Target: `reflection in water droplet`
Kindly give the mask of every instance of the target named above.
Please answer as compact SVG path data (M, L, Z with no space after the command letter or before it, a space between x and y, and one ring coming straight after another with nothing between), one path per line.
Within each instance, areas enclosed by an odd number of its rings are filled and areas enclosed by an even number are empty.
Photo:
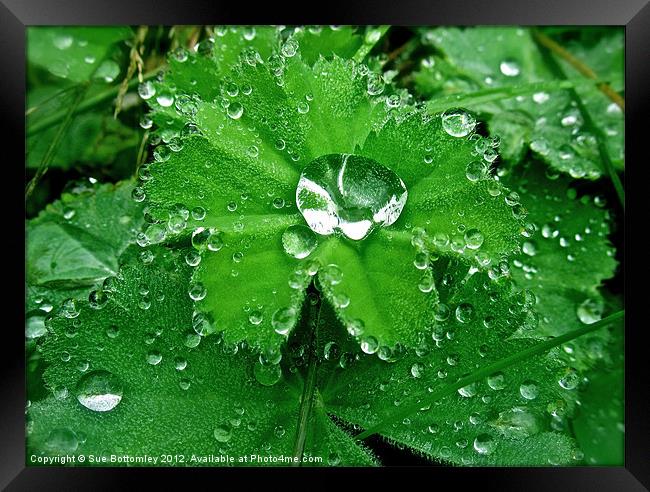
M330 235L336 232L340 232L350 239L359 240L368 236L376 226L389 226L399 218L407 198L407 191L403 182L394 172L375 161L361 156L348 154L330 154L315 159L305 167L300 178L296 192L296 203L310 228L315 232L322 235Z
M111 410L117 406L122 399L123 391L121 381L113 374L104 370L98 370L87 374L80 379L76 387L76 398L83 406L91 410L99 412L106 412Z

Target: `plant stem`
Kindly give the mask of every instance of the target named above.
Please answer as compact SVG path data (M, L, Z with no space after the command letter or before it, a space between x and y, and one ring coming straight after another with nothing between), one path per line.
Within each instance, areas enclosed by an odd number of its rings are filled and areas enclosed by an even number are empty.
M46 173L50 163L56 154L59 146L72 121L75 110L79 105L84 97L88 88L87 83L80 87L73 103L66 111L65 118L59 126L55 135L48 147L34 176L29 182L26 188L25 195L26 200L30 196L39 181Z
M297 459L293 462L293 466L301 466L303 457L309 421L310 416L313 408L316 391L316 381L318 361L316 350L318 338L318 328L320 321L322 301L319 295L316 304L310 306L308 323L312 325L310 330L309 347L308 367L300 405L298 426L293 451L293 457Z
M454 95L450 95L432 99L426 105L427 111L434 113L443 111L454 107L475 105L514 97L520 95L526 95L544 91L555 91L569 89L575 87L577 82L566 80L560 81L537 82L512 86L508 86L485 89L469 93ZM592 85L591 81L590 83L577 84L578 85Z
M458 379L455 383L445 386L439 390L429 394L425 394L425 398L407 406L356 436L354 440L363 440L385 429L392 423L418 411L423 407L453 393L459 389L519 362L544 353L553 348L576 338L599 329L617 320L624 318L625 312L619 311L597 322L535 345L486 366L465 377Z
M590 114L579 95L574 88L570 88L569 90L584 120L585 126L595 136L598 150L605 172L609 177L614 187L624 213L625 210L625 194L623 186L619 176L611 160L606 144L605 136L601 130L594 122ZM566 74L555 58L551 54L551 50L538 39L538 35L544 36L533 29L533 37L545 60L550 69L561 79L567 80Z
M116 97L120 90L120 86L113 86L93 96L86 99L73 108L72 116L84 112L106 101ZM37 123L28 126L27 133L27 137L35 135L53 126L67 117L71 109L64 109L58 111L47 117L40 119ZM147 80L152 78L157 74L158 70L154 70L144 75L142 80ZM137 77L128 83L129 88L135 87L139 82Z
M539 31L533 30L533 38L541 45L548 49L566 61L572 66L581 74L586 77L595 80L599 79L597 74L589 67L552 39ZM624 112L625 106L624 100L608 83L601 82L596 85L603 93L620 107Z
M375 42L369 43L365 42L361 45L353 57L353 60L359 63L363 62L367 56L370 52L384 36L390 27L391 26L381 26L377 28L379 29L380 34L378 38Z

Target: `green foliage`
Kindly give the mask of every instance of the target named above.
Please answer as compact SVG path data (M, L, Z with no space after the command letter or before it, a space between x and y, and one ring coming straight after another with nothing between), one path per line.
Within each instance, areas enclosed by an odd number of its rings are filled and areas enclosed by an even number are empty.
M97 286L107 278L116 275L119 268L119 257L135 237L135 232L142 226L142 206L131 199L132 183L125 182L118 185L89 186L82 183L62 195L61 199L51 204L27 225L27 250L26 255L28 287L33 291L29 298L42 297L49 304L71 297L87 297L92 288Z
M170 145L157 147L158 161L147 167L152 177L142 186L153 217L170 225L176 218L178 208L206 211L200 220L190 218L178 234L168 234L170 240L198 232L197 227L209 228L225 246L216 251L204 247L201 264L192 278L208 291L197 307L212 316L229 341L245 340L261 347L277 346L284 339L273 327L273 319L280 310L297 310L309 278L310 264L337 265L344 279L323 290L335 307L341 297L349 299L349 306L337 307L339 316L347 325L364 325L363 335L391 348L398 342L412 346L419 334L432 326L431 308L435 302L435 289L418 290L418 282L425 275L412 264L416 252L410 242L414 226L447 239L439 248L442 254L462 255L474 261L475 247L465 248L466 239L460 231L480 231L484 263L518 251L518 238L523 225L503 197L508 193L487 174L487 164L479 165L476 177L468 178L468 163L474 161L472 140L451 135L443 129L442 120L405 107L391 110L381 84L375 89L376 76L354 62L335 57L330 61L322 58L312 66L303 61L292 37L270 58L266 64L249 50L225 79L221 104L195 97L185 106L188 95L176 93L177 118L183 118L194 131L171 137ZM293 202L301 169L317 157L336 153L353 153L372 158L392 170L404 181L410 195L402 216L390 232L378 234L356 245L323 236L317 251L301 262L281 252L281 237L289 225L304 223ZM394 271L380 268L390 254ZM224 294L235 290L243 295L223 301ZM259 276L262 270L271 272L260 282ZM251 309L260 319L251 321ZM169 112L154 104L154 111ZM165 91L163 81L156 91ZM153 223L155 232L162 226Z
M64 29L56 27L41 27L29 30L27 38L27 53L29 62L48 71L53 75L74 82L87 82L91 77L100 78L107 78L109 74L113 74L112 80L116 77L114 70L115 62L106 62L105 58L113 44L127 39L133 34L129 27L71 27Z
M443 464L489 466L621 464L623 395L609 390L622 388L622 322L617 299L604 283L618 274L615 256L617 209L600 195L607 182L575 182L571 178L599 178L604 167L593 129L579 123L581 102L604 135L610 160L623 169L622 113L613 110L612 100L556 53L542 50L526 28L425 29L408 35L407 45L397 47L388 27L189 27L139 31L127 60L124 40L134 37L132 30L117 28L33 28L29 35L28 167L94 168L97 176L129 178L114 185L77 182L27 223L27 262L28 451L44 459L67 455L157 456L158 462L107 462L103 465L208 466L273 465L375 466L382 455L362 440L377 433L381 442ZM542 29L618 92L623 89L621 32L609 29L572 30ZM144 66L159 67L166 49L166 66L156 77L150 71L138 88L141 102L134 102L136 79L127 80L119 120L112 117L119 75ZM148 160L135 123L140 118L154 156ZM52 182L39 183L27 204L38 211L41 191ZM412 75L409 56L430 55ZM109 60L112 77L100 69Z
M536 293L539 318L538 332L540 336L557 336L578 328L584 323L592 323L600 318L605 310L605 302L599 290L602 282L614 275L617 262L614 258L614 251L608 239L609 232L610 212L604 208L603 197L592 197L586 193L578 198L578 192L565 177L546 173L539 163L526 163L512 172L505 181L517 184L523 202L530 212L528 218L536 227L536 233L523 244L523 253L514 261L513 277L520 286ZM605 355L602 350L594 350L594 346L605 342L599 338L606 336L605 332L580 339L567 347L572 352L571 361L580 368L589 367Z
M426 38L440 51L445 60L435 57L422 66L415 80L418 88L426 95L435 97L441 94L471 92L494 88L512 88L529 83L558 80L559 76L545 60L530 31L522 28L478 27L474 28L439 28L426 33ZM472 108L485 113L490 131L502 136L502 157L515 163L520 162L528 148L551 166L576 178L595 179L603 173L603 165L599 156L595 131L587 126L570 90L560 90L559 84L556 91L541 91L519 96L511 95L496 102L472 105ZM592 119L604 135L611 160L618 167L623 167L623 115L619 107L594 86L581 85L577 91ZM615 90L622 89L623 57L623 39L621 30L612 30L595 45L587 46L575 43L568 46L569 50L594 70L601 81L612 83ZM573 68L565 66L566 76L579 82L582 76Z

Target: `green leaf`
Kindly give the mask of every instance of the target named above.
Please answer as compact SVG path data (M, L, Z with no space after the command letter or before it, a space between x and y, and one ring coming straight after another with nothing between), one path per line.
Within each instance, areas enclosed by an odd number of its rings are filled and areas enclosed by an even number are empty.
M160 129L164 144L153 151L157 161L146 167L152 178L142 185L152 217L160 223L151 226L156 241L180 241L192 234L213 234L225 246L218 252L203 247L201 265L192 276L199 292L207 287L207 296L196 305L214 319L217 332L223 330L228 341L244 340L263 349L279 345L284 339L273 330L273 316L285 309L297 310L310 276L319 268L336 268L342 272L342 283L323 282L326 296L337 307L338 315L360 337L359 325L365 325L363 336L383 346L415 343L421 331L432 327L430 312L436 298L434 286L418 287L427 275L413 264L416 252L411 243L414 232L430 243L437 238L436 254L467 257L482 268L518 251L523 212L505 189L489 175L489 164L474 152L476 137L468 137L473 127L471 115L457 115L468 124L453 136L443 129L442 119L404 106L384 95L384 82L364 66L335 56L330 60L321 58L312 66L303 60L300 46L292 36L264 60L261 50L243 52L239 63L221 81L218 102L196 95L190 101L176 91L176 110L153 104L154 118L164 119L175 110L174 125ZM305 224L294 203L299 176L306 165L319 156L352 152L370 158L395 172L405 183L409 196L401 218L390 229L357 243L334 237L317 237L318 247L304 261L286 256L282 250L282 235L288 226ZM165 225L178 220L177 211L184 208L186 216L176 233L160 234ZM191 133L175 130L179 121L193 126ZM378 253L391 254L392 264L387 264ZM205 211L205 217L195 220L193 210ZM466 248L467 233L476 241ZM172 85L165 78L158 88Z
M28 63L45 69L54 75L77 83L88 81L93 74L102 75L102 63L112 45L129 38L133 33L130 27L40 27L30 27L27 37L27 53Z
M292 457L302 386L301 373L287 373L276 385L262 385L254 378L256 359L247 348L227 345L217 337L201 338L192 330L192 302L186 294L190 273L181 251L173 252L160 247L153 248L156 259L146 266L139 260L137 246L125 253L108 302L99 311L83 304L74 320L59 315L50 321L50 331L39 349L50 364L44 376L53 395L29 406L28 448L40 457L76 454L103 456L157 456L169 454L175 457L173 462L147 464L159 466L219 466L213 461L193 461L191 456L212 458L221 455L235 457L234 465L287 465ZM321 408L310 417L305 454L321 460L304 463L313 464L372 465L375 459L328 419ZM284 456L283 462L250 462L252 454L264 458ZM243 456L249 457L249 462L237 462ZM124 465L108 462L105 466Z
M536 233L523 243L523 253L514 260L513 277L520 287L532 290L536 296L540 321L538 331L541 336L557 336L580 327L585 323L592 323L601 317L605 307L599 288L603 281L613 276L617 265L614 255L614 250L608 238L610 230L610 212L603 208L602 197L593 198L587 194L577 198L577 190L571 187L571 181L563 177L551 175L552 180L546 176L541 165L537 163L526 163L505 179L511 185L517 184L523 204L530 210L528 218L536 227ZM573 349L573 362L583 368L591 365L604 354L589 347L601 337L594 335L575 342L567 348Z
M502 155L516 163L524 156L524 144L551 166L574 177L597 179L603 171L594 135L585 127L569 91L561 90L515 96L495 103L477 105L474 109L487 113L490 131L504 135ZM542 55L526 29L493 27L461 28L440 28L432 31L430 36L435 46L442 51L450 64L456 68L455 76L444 89L449 92L469 92L492 87L509 87L524 83L558 80L545 63ZM623 166L622 130L622 113L595 85L577 90L592 118L607 137L607 146L612 160L618 168ZM610 69L603 76L620 80L622 73L619 61L622 53L622 40L617 31L612 31L614 37L606 45L610 53L616 53ZM421 90L427 90L425 73L434 78L440 73L434 62L422 68L416 80ZM500 114L514 111L529 116L506 119ZM603 45L593 47L593 53L602 52ZM582 77L574 71L572 77Z
M134 186L127 181L116 185L103 185L90 188L82 185L62 195L61 199L49 205L38 216L27 223L27 283L34 291L28 298L45 297L49 304L58 302L67 297L87 296L91 289L108 277L116 274L119 267L119 257L135 237L135 232L142 224L142 206L130 197Z
M365 356L338 374L333 385L324 388L323 397L330 410L344 420L368 429L408 405L421 401L420 411L383 427L380 434L389 441L412 448L438 461L468 465L541 465L570 463L575 446L564 427L575 403L576 391L563 389L558 383L567 368L555 352L528 360L526 364L513 366L467 386L432 403L427 401L428 395L470 373L534 344L532 340L520 337L534 328L534 300L529 292L514 292L511 280L503 278L496 283L483 273L468 274L467 265L441 259L434 266L441 302L432 338L423 338L417 349L395 357L386 362ZM445 276L465 278L464 282L445 285ZM559 418L552 420L549 409L560 409Z
M363 44L364 38L359 34L355 28L348 26L341 26L337 27L327 26L312 26L305 29L297 30L295 34L296 38L300 41L301 49L301 57L308 64L314 64L322 56L328 58L334 56L346 59L352 58L357 51Z
M625 453L624 444L624 374L623 359L624 347L622 326L617 326L612 338L612 343L609 350L614 360L608 364L601 364L587 375L589 381L586 388L581 397L582 404L578 413L573 422L573 429L577 440L584 455L584 460L588 465L607 466L623 466Z

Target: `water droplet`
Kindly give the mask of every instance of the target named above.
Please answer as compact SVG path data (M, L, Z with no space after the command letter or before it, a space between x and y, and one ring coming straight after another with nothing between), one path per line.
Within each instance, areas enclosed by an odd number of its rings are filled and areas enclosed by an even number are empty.
M91 410L99 412L106 412L111 410L117 406L122 399L123 391L121 382L117 376L105 370L97 370L89 373L83 376L79 381L76 387L76 398L83 406Z
M282 236L282 243L285 253L290 256L299 259L305 258L311 254L317 246L318 242L317 238L311 229L303 225L292 225L285 230Z
M80 313L78 303L75 299L70 298L65 300L62 304L61 312L63 316L70 319L78 317Z
M497 443L489 434L481 434L474 439L473 446L476 452L483 455L487 455L493 452L496 447Z
M527 241L522 244L522 249L523 253L529 256L535 256L537 251L536 248L535 244L532 242Z
M324 348L324 355L325 359L329 361L338 359L340 356L340 348L336 342L328 342Z
M465 111L461 109L451 109L446 111L442 115L442 126L446 133L454 137L464 137L474 130L476 123L475 118Z
M94 309L101 309L105 306L108 301L108 295L102 290L92 290L89 295L89 306Z
M467 303L463 303L458 305L456 309L455 314L457 320L462 323L468 323L473 319L474 315L474 308L471 304Z
M585 324L591 324L596 322L602 319L602 315L604 307L602 303L592 299L587 299L578 306L576 313L581 322Z
M281 48L281 52L284 57L290 58L296 55L299 47L298 41L294 38L290 36Z
M148 100L156 94L156 90L154 84L150 81L145 81L138 86L138 93L140 97L144 100Z
M187 366L187 360L181 357L176 357L174 361L176 371L181 371L185 369Z
M488 175L488 169L485 163L481 161L472 161L467 165L466 170L466 176L469 181L475 182L480 180Z
M262 323L263 319L263 315L261 311L257 310L255 310L250 313L249 318L249 322L254 325L258 325Z
M146 362L152 365L157 365L161 362L162 358L162 356L160 352L156 351L151 351L147 354L146 358Z
M171 107L174 101L174 95L170 92L166 90L163 90L157 95L156 100L158 104L163 107Z
M283 335L287 335L295 323L297 317L296 314L296 310L293 308L281 308L276 310L272 317L272 325L276 333Z
M216 440L221 443L227 443L232 437L233 429L230 423L224 423L215 427L213 434Z
M423 374L424 370L424 365L420 363L415 363L411 366L410 371L411 375L415 378L421 378Z
M372 336L366 336L361 339L360 346L363 352L367 354L374 354L379 349L379 344L376 338Z
M488 386L492 389L496 391L501 390L505 388L505 378L503 372L498 372L488 376L487 380Z
M361 156L346 154L330 154L315 159L304 168L296 192L296 204L311 229L320 235L330 235L339 231L352 240L360 240L369 235L376 226L389 226L399 218L407 198L407 190L401 179L389 169L373 160Z
M520 68L518 64L514 59L508 58L501 62L499 67L502 74L508 77L514 77L520 75Z
M369 73L367 81L367 90L368 94L372 96L376 96L382 94L385 87L385 83L383 77L379 74L373 73Z
M470 229L465 233L464 237L467 248L475 250L480 248L484 241L484 237L482 233L477 229Z
M264 365L257 361L254 366L254 375L256 379L261 385L266 386L272 386L276 384L281 378L282 372L281 368L279 364Z
M120 67L115 61L111 60L104 60L94 72L93 78L103 80L108 83L113 82L120 72Z
M338 284L342 281L343 274L340 268L335 264L330 264L323 267L318 270L318 274L319 280L323 283L328 286L333 286Z
M533 94L533 101L538 104L541 104L549 100L550 97L548 93L544 92L538 92Z
M47 329L45 323L45 314L39 309L28 312L26 316L26 325L25 332L26 338L30 339L34 339L42 336L47 333Z
M531 380L525 380L520 386L519 390L522 397L528 400L532 400L537 398L539 392L538 387L536 382Z
M561 374L558 382L561 387L568 390L572 390L576 388L580 381L580 377L575 369L571 368L566 368Z
M190 284L189 288L188 293L191 299L196 302L201 300L205 298L207 294L207 290L204 285L200 282L197 282Z
M185 262L190 266L194 267L199 265L201 260L201 255L197 251L191 250L186 253L185 258Z
M244 110L244 109L241 103L237 102L233 102L228 106L227 110L227 114L231 119L236 120L240 119L243 114Z

